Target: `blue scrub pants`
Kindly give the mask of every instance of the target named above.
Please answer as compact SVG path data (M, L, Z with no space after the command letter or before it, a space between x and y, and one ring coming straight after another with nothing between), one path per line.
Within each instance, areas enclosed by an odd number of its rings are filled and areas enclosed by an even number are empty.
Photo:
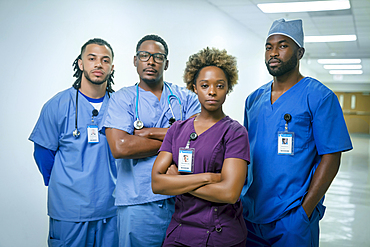
M260 246L285 247L289 246L300 247L319 247L319 220L324 216L325 207L320 202L316 207L309 220L306 213L301 205L287 212L287 214L282 218L270 223L264 224L256 224L245 220L248 231L247 241L246 246L251 247L255 246L262 247Z
M170 222L175 209L175 198L169 198L169 199L152 202L143 204L126 206L118 206L118 220L119 242L119 247L151 247L162 246L166 233L166 231Z
M50 218L49 227L49 233L48 246L51 247L118 247L117 218L117 216L109 218L95 221L77 222L61 221Z

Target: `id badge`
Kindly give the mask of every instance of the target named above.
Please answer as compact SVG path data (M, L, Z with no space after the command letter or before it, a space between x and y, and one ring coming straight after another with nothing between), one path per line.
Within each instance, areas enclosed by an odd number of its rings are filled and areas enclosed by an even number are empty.
M88 139L88 143L98 143L99 141L99 139L98 126L94 125L89 125L87 128Z
M178 167L178 171L181 172L193 173L194 169L194 148L179 148Z
M294 132L278 132L278 154L281 155L294 155Z

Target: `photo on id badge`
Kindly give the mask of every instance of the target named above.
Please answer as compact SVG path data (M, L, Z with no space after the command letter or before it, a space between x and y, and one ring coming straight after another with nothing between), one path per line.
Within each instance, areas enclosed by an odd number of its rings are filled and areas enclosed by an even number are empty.
M292 132L279 132L278 135L278 154L281 155L294 155L294 144L293 146L294 138L294 133Z
M194 149L180 148L179 152L178 169L179 172L183 172L192 173L193 171L193 161Z
M89 126L88 126L87 130L88 134L88 142L91 143L97 143L99 142L98 127L99 126L93 125Z

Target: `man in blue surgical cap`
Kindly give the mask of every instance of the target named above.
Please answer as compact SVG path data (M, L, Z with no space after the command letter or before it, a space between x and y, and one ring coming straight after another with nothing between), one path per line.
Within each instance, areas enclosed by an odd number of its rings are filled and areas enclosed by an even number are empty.
M338 171L342 152L352 149L352 145L338 100L334 93L314 78L303 76L299 70L299 60L304 56L302 20L290 20L280 19L274 21L269 31L265 46L265 62L269 73L273 76L273 80L253 92L246 100L244 125L249 133L251 153L251 162L248 177L248 182L244 187L241 197L244 209L244 216L248 230L247 246L318 246L319 238L319 221L323 216L325 209L323 205L324 195Z

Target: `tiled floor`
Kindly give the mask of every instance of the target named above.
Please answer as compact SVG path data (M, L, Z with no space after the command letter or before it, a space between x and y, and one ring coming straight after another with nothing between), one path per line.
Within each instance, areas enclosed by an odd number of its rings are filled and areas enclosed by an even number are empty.
M320 224L321 229L320 242L320 247L370 247L370 135L360 134L351 134L354 150L344 153L343 152L340 170L333 182L326 195L326 199L324 203L327 207L325 215Z

